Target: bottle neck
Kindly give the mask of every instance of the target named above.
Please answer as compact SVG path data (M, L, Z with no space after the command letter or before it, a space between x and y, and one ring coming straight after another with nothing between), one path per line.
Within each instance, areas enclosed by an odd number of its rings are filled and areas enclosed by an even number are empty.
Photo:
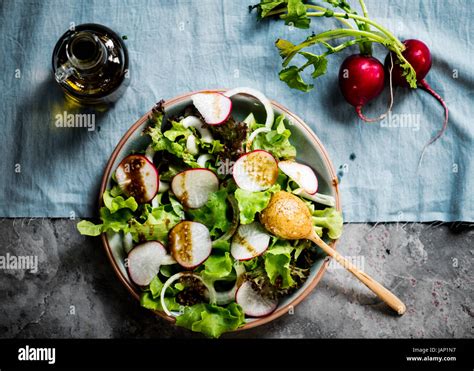
M66 48L66 53L68 60L72 67L73 67L79 71L85 73L91 72L95 70L106 62L108 56L107 49L104 44L99 38L98 36L89 32L83 31L76 34Z

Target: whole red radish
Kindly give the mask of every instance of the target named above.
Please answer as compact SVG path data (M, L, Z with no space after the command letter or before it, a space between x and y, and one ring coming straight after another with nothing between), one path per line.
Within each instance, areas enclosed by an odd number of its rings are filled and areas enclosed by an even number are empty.
M383 89L385 76L384 68L380 61L373 57L367 55L355 54L346 58L342 64L339 71L339 85L342 93L347 102L354 106L359 117L365 121L374 121L365 117L361 111L362 107L381 93Z
M438 100L445 110L445 117L442 128L439 131L436 136L431 139L425 146L420 159L420 164L424 153L424 152L428 146L437 140L443 134L447 127L449 112L447 107L442 97L431 88L424 78L426 77L432 65L432 60L430 50L426 44L419 40L414 39L410 39L403 42L406 48L402 53L402 54L415 70L418 86L429 93ZM403 75L403 71L399 64L394 64L392 71L392 80L395 85L405 87L409 86L406 79ZM386 68L389 69L391 64L390 59L390 54L388 54L385 63ZM392 54L392 58L395 60L396 56Z

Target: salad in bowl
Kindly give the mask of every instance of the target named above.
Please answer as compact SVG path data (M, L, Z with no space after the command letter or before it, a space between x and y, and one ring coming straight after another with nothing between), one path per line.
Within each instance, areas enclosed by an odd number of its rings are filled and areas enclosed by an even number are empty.
M262 93L250 88L238 88L223 92L205 91L192 94L187 105L177 112L169 114L163 101L157 103L143 124L140 150L134 149L115 162L103 192L99 224L84 220L77 224L81 234L93 236L103 235L106 241L119 241L120 248L114 258L124 264L120 274L125 275L139 296L141 305L182 326L210 337L219 337L222 333L239 329L259 319L270 316L315 277L312 271L316 261L321 261L321 251L308 239L284 239L274 235L268 225L285 222L285 208L268 210L273 200L285 197L296 197L303 201L311 215L314 231L327 242L340 238L343 220L334 195L320 193L321 178L311 167L297 159L298 152L292 139L291 123L284 114L275 114L272 104ZM239 120L234 109L234 99L242 94L257 101L259 105L247 105L248 111L244 119Z

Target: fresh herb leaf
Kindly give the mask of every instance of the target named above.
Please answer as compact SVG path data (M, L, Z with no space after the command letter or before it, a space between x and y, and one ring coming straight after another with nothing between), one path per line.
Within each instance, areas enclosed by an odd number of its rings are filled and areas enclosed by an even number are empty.
M306 8L302 0L288 0L287 7L288 13L281 16L281 17L285 22L286 25L291 25L295 27L305 29L309 28L311 20L307 15Z
M315 79L320 76L325 74L327 70L327 58L323 55L316 55L312 53L308 52L299 52L299 55L300 54L306 58L308 62L304 65L306 69L306 65L311 65L315 68L314 69L312 73L311 76Z
M263 18L267 16L269 12L273 10L279 6L283 4L286 4L287 1L283 0L262 0L258 5L257 7L259 12L259 17Z

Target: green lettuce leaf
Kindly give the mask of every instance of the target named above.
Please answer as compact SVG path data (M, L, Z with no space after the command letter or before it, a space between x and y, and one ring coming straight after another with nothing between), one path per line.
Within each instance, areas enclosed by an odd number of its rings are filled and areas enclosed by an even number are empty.
M143 292L140 297L140 305L148 309L163 311L163 306L162 308L160 297L154 298L150 292ZM168 309L172 311L179 311L182 306L177 302L175 297L165 297L164 300Z
M129 230L132 235L134 241L137 242L144 240L157 240L165 244L168 242L168 233L175 225L179 223L182 219L172 208L170 205L160 205L159 207L153 208L151 212L148 212L146 221L142 223L135 219L129 221L130 226Z
M77 224L77 228L80 234L91 236L97 236L109 230L116 232L122 231L127 232L129 228L128 222L133 216L132 211L137 211L138 205L133 197L130 197L125 200L119 193L116 187L115 187L110 190L106 190L103 195L104 206L100 210L100 218L102 222L101 224L95 224L89 221L83 220ZM114 193L117 196L113 196Z
M334 240L339 238L341 236L343 227L343 221L342 214L333 208L327 208L323 210L315 210L312 215L313 225L319 230L322 235L322 230L326 231L329 238Z
M229 252L225 252L223 255L219 254L213 254L205 261L204 266L204 270L200 272L202 276L207 282L211 282L225 278L231 274L233 266L233 263L231 258Z
M80 234L90 236L97 236L101 234L102 230L103 224L99 224L97 225L91 222L86 220L82 220L77 224L77 228Z
M217 240L213 241L212 245L213 249L214 249L226 252L226 251L230 251L230 242L227 240L226 240L220 239L222 240Z
M122 196L117 196L113 197L110 190L106 190L103 195L104 205L109 209L112 214L121 209L127 208L134 211L138 208L138 205L134 198L130 197L125 200Z
M225 307L220 306L213 304L205 304L201 303L185 308L184 313L176 318L176 325L189 329L195 332L200 332L209 337L216 338L220 337L222 333L234 330L246 322L242 308L237 303L232 303Z
M252 149L262 149L271 153L279 159L287 159L296 157L296 148L290 143L289 138L291 135L291 131L285 127L284 116L282 114L276 118L273 126L270 132L258 134L252 143Z
M191 128L186 128L180 123L173 121L172 123L172 127L163 133L161 126L161 119L155 126L151 126L147 128L146 132L152 140L152 146L155 151L165 151L181 159L189 166L194 168L198 167L195 156L188 152L186 148L186 139L193 133Z
M281 288L287 288L295 285L295 282L291 275L290 262L292 258L291 254L294 249L288 240L277 240L274 244L263 256L265 270L271 283L274 285L278 277L281 277Z
M249 224L254 221L255 215L265 209L269 202L272 194L280 190L280 186L276 184L266 191L256 192L247 191L239 188L235 192L235 197L237 201L240 213L240 224Z
M229 206L227 200L227 190L223 189L211 194L206 204L200 208L187 210L193 221L199 222L205 225L209 228L212 237L216 237L228 230L231 225L231 222L228 217L227 214Z

